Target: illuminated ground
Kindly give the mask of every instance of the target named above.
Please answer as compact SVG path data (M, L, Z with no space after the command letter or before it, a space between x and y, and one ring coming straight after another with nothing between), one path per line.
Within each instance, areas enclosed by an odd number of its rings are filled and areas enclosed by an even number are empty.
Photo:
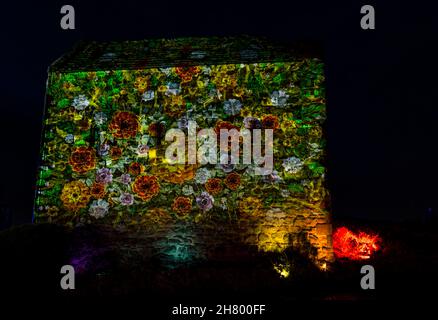
M148 297L169 303L173 301L202 301L213 303L225 298L236 303L242 299L283 303L299 300L338 301L376 301L412 297L427 297L426 286L432 285L438 265L437 235L434 231L434 224L388 224L352 221L340 224L378 232L383 238L383 249L367 262L376 268L376 291L365 291L360 289L360 268L365 262L337 261L329 272L321 272L297 253L288 251L284 254L261 254L244 246L233 246L231 250L218 250L210 260L191 264L179 263L172 268L164 267L162 257L151 254L147 255L149 245L145 239L130 238L126 234L110 233L107 228L85 227L71 231L52 225L26 225L0 232L0 248L2 257L0 266L1 290L10 295L15 292L20 295L27 294L41 296L71 295L76 296L123 296ZM59 269L67 260L77 267L77 289L73 292L62 292L59 288ZM289 277L283 278L273 269L274 264L280 268L288 263Z

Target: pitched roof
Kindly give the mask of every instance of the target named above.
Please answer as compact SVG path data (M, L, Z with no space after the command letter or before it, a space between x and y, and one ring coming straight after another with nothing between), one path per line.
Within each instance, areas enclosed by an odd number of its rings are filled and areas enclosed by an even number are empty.
M192 37L172 39L156 39L115 42L81 42L70 52L62 56L51 65L50 71L67 72L84 71L158 68L160 67L226 64L291 61L301 57L320 57L318 49L301 44L285 44L275 43L266 39L246 36L239 37L219 37L197 38Z

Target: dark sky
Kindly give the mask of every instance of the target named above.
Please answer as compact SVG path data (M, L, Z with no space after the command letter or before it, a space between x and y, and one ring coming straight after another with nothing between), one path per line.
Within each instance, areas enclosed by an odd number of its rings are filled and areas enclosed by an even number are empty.
M436 77L430 69L436 60L428 49L429 42L437 40L436 25L432 10L417 3L390 0L378 1L285 1L247 2L202 1L196 4L185 1L98 1L53 1L49 4L26 1L1 2L1 98L0 102L1 158L0 201L3 208L10 208L15 214L15 223L29 222L32 214L33 186L35 182L47 70L50 63L67 51L79 40L119 40L164 37L249 34L266 36L285 41L303 41L319 43L323 47L327 74L329 178L335 216L345 216L395 220L405 217L420 217L429 206L437 210L437 129L438 111L435 85ZM374 5L376 12L376 30L366 31L360 29L360 7L365 4ZM76 11L76 30L65 31L60 28L60 8L65 4L73 5Z

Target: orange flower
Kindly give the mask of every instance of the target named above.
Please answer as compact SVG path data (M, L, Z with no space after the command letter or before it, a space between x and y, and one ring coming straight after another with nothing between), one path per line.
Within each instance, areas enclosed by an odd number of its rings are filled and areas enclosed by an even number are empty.
M129 165L128 170L129 173L135 176L138 175L143 172L144 168L143 167L140 163L136 162L134 162Z
M221 179L215 178L211 178L210 180L209 178L205 185L206 189L210 194L215 195L221 192L222 190L222 183Z
M115 160L120 158L122 155L122 150L121 148L117 146L113 146L112 148L111 146L110 152L111 158Z
M111 131L115 138L119 138L123 139L134 138L139 130L139 126L138 119L136 115L130 112L124 111L116 112L111 121L108 128Z
M84 173L94 168L96 163L95 154L94 149L82 146L75 149L71 154L69 159L69 163L71 166L73 171L80 173Z
M225 180L225 184L228 188L232 190L236 190L240 184L241 181L240 176L238 173L233 173L235 172L228 174Z
M218 145L220 145L221 139L220 140L221 133L221 129L225 129L229 131L233 129L235 129L239 132L240 129L231 123L227 121L225 121L219 120L216 124L214 129L217 135L217 141ZM227 147L223 150L221 151L228 151L232 148L231 147L230 143L232 142L232 137L230 136L232 135L228 136L228 143ZM239 144L241 140L239 138Z
M182 67L177 67L176 66L175 71L181 79L183 83L191 81L193 77L200 73L200 67L196 66L180 66Z
M178 197L173 200L172 210L174 210L179 216L183 216L190 212L192 208L192 200L189 198L181 196Z
M64 185L62 192L60 197L62 201L65 208L72 211L77 211L81 209L86 207L90 199L89 188L81 181L73 181Z
M264 117L263 116L262 123L264 128L269 129L278 129L279 127L279 121L277 116L272 115L268 115Z
M220 135L220 130L223 129L231 130L232 129L236 129L238 132L239 130L240 129L231 123L227 121L224 121L220 120L216 123L214 131L215 129L216 134Z
M133 84L134 88L138 90L141 94L142 93L147 89L148 85L148 78L143 76L140 76L136 77L134 82Z
M160 187L157 177L153 176L142 175L137 177L132 186L133 192L134 192L144 201L148 201L152 198L159 193Z
M97 199L100 199L104 197L106 192L105 191L105 185L101 183L96 183L95 181L91 187L90 192L91 196Z

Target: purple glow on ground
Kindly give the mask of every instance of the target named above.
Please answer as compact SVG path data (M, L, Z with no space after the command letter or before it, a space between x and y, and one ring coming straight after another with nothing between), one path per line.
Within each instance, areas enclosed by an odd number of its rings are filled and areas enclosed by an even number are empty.
M94 248L91 248L87 246L84 246L78 250L74 256L70 259L70 263L74 268L76 273L83 273L89 269L91 263L94 258L98 255L99 251Z

